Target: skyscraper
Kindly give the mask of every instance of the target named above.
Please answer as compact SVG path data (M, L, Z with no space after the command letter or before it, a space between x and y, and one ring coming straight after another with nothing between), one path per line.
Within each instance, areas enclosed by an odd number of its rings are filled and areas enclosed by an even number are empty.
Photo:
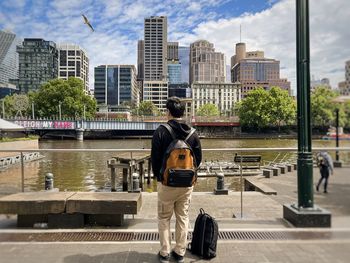
M140 82L141 81L144 79L144 40L140 40L138 41L138 45L137 49L138 51L137 64L137 78Z
M167 45L167 60L170 61L175 60L179 60L179 47L178 42L168 42Z
M179 61L181 64L181 74L182 82L189 83L189 71L190 53L190 47L180 46L179 49Z
M103 105L114 107L120 105L124 102L129 103L133 105L137 105L139 98L139 93L137 88L136 75L136 69L134 65L102 65L95 68L95 84L94 95L96 99L98 104Z
M84 84L84 88L87 94L89 91L89 59L86 53L82 48L77 45L73 44L58 44L59 56L59 73L58 77L64 79L68 79L68 77L74 77L78 78L82 80Z
M54 42L50 41L46 41L43 39L27 38L23 40L23 45L17 47L17 51L19 54L19 86L20 92L25 93L39 89L41 85L50 80L58 77L58 51Z
M166 65L167 53L167 17L163 16L154 16L144 19L144 81L162 81L166 80L167 69Z
M242 90L242 97L245 97L249 91L256 89L257 87L261 87L268 90L273 86L277 86L287 91L291 96L290 82L286 79L280 79L280 61L273 59L269 59L264 57L264 51L256 51L246 52L246 48L245 43L236 43L236 53L231 59L231 82L240 82Z
M340 82L338 85L339 91L341 95L350 95L350 60L345 62L345 81Z
M153 102L161 111L165 111L165 105L168 95L167 70L167 21L167 17L163 16L154 16L144 19L144 71L143 94L143 100L148 100Z
M18 54L16 51L16 46L21 44L21 40L13 33L0 30L0 83L8 84L10 79L18 79L18 69L19 71L18 62Z
M200 40L195 42L190 45L190 84L195 83L225 83L226 76L226 72L225 59L224 54L219 52L215 52L214 45L206 40Z
M168 78L169 84L178 84L182 82L181 73L181 65L178 60L174 60L172 61L168 61Z

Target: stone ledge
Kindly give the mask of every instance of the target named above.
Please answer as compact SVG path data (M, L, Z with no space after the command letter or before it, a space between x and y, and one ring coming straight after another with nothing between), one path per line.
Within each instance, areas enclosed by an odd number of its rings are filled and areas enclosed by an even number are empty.
M328 211L317 206L311 209L298 209L293 205L283 205L283 218L288 221L296 227L331 227L331 213Z

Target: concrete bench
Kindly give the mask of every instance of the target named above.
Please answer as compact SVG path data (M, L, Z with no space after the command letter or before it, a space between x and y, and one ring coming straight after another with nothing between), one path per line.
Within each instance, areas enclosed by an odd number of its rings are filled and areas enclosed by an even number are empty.
M18 227L32 227L36 223L47 223L48 228L81 228L87 225L114 226L120 226L123 224L124 214L137 214L142 204L142 198L141 193L114 193L108 192L104 193L88 192L28 192L24 193L19 193L6 196L0 198L0 214L18 214L17 223Z
M273 176L279 176L281 173L281 169L278 167L272 166L268 166L263 169L268 169L273 171Z
M273 170L269 169L265 169L261 170L263 171L263 176L267 178L271 178L273 175Z
M280 172L281 174L285 174L287 170L287 167L284 165L277 165L278 168L280 168Z
M255 179L251 178L245 178L244 183L245 181L245 191L258 191L268 195L277 195L277 191L262 183Z

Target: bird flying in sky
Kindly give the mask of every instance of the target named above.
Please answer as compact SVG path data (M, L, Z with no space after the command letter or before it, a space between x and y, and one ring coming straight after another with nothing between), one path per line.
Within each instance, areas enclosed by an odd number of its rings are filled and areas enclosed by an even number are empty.
M82 16L84 20L84 25L85 23L88 27L89 26L93 33L95 31L88 19L83 13Z

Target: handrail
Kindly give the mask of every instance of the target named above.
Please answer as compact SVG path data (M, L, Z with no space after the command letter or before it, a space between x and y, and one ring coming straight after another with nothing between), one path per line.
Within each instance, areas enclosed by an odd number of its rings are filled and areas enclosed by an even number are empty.
M77 148L71 149L58 148L56 149L53 148L49 149L0 149L0 152L150 152L152 149L81 149ZM298 149L295 147L288 148L205 148L201 150L205 152L212 151L231 151L236 152L234 151L241 152L260 152L258 151L267 152L279 151L292 152L298 152ZM311 150L315 152L318 151L350 151L350 147L315 147Z

